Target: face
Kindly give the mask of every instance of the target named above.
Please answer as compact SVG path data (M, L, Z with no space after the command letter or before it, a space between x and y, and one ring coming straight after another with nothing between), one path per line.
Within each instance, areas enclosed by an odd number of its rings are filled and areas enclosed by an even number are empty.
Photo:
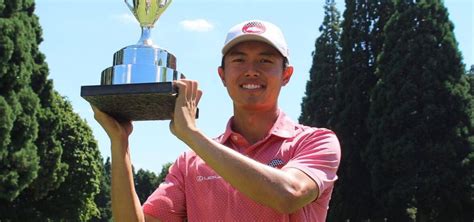
M277 107L277 102L281 87L287 84L291 77L293 70L292 66L283 67L284 57L274 48L266 43L255 41L250 41L237 44L225 55L224 60L225 68L219 67L218 71L221 79L227 89L229 94L237 108L251 109L255 110L262 109L272 109Z

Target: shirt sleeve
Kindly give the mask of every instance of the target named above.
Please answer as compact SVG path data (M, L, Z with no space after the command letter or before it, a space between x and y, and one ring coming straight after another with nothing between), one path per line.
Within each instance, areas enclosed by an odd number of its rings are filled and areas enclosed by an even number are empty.
M319 198L325 190L331 188L337 179L336 173L339 166L341 154L339 141L336 136L332 131L325 129L317 129L299 138L299 141L295 143L294 152L293 156L283 168L296 168L302 171L313 179L317 184L319 188Z
M148 198L142 206L144 213L151 216L159 219L162 221L184 221L186 217L186 201L184 187L184 177L182 169L185 167L186 162L185 153L178 158L174 164L170 166L168 175L166 176L165 180Z

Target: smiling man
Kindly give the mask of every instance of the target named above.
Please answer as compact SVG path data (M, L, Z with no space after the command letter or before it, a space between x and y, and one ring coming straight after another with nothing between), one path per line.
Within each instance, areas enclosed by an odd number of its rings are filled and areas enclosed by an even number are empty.
M188 80L179 80L174 83L179 90L173 119L170 124L170 129L174 135L190 147L191 151L182 154L170 168L169 173L165 180L141 207L135 192L128 146L128 138L132 130L131 122L119 122L94 107L95 117L104 128L111 139L112 159L112 206L115 221L184 221L280 221L325 221L326 215L340 160L340 147L336 135L330 130L300 125L289 119L278 106L279 91L292 79L293 67L289 65L289 56L287 44L281 31L276 25L263 21L256 20L244 22L233 27L229 32L222 50L223 58L218 73L233 102L234 116L230 118L225 132L217 138L213 139L205 135L198 127L195 120L196 109L202 94L196 81Z

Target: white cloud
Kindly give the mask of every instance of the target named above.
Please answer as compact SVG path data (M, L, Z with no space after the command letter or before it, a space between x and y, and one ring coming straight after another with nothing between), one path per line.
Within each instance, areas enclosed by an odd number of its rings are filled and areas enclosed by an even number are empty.
M180 24L185 30L199 32L206 32L210 31L214 29L214 27L211 23L204 19L197 19L193 20L185 20L180 22Z

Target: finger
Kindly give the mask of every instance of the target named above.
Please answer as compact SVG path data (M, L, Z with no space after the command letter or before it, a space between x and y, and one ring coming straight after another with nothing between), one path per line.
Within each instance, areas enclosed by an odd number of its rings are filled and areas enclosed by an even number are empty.
M95 106L91 104L90 104L92 109L94 113L94 118L98 121L100 122L100 120L104 119L104 118L106 114L100 110L100 109Z
M174 122L172 119L169 124L169 128L171 133L174 134L175 134L174 126Z
M96 114L97 114L101 112L97 107L91 104L90 105L95 115Z
M199 88L197 91L196 102L196 107L198 105L203 93Z
M193 85L192 80L185 80L186 86L186 101L192 101L193 93Z
M180 102L184 101L186 96L187 91L186 88L186 84L182 81L184 80L177 80L173 82L174 87L178 89L177 103L178 101Z
M197 96L198 88L198 83L197 81L193 81L191 83L192 85L192 89L191 100L195 102L197 104L196 100Z

